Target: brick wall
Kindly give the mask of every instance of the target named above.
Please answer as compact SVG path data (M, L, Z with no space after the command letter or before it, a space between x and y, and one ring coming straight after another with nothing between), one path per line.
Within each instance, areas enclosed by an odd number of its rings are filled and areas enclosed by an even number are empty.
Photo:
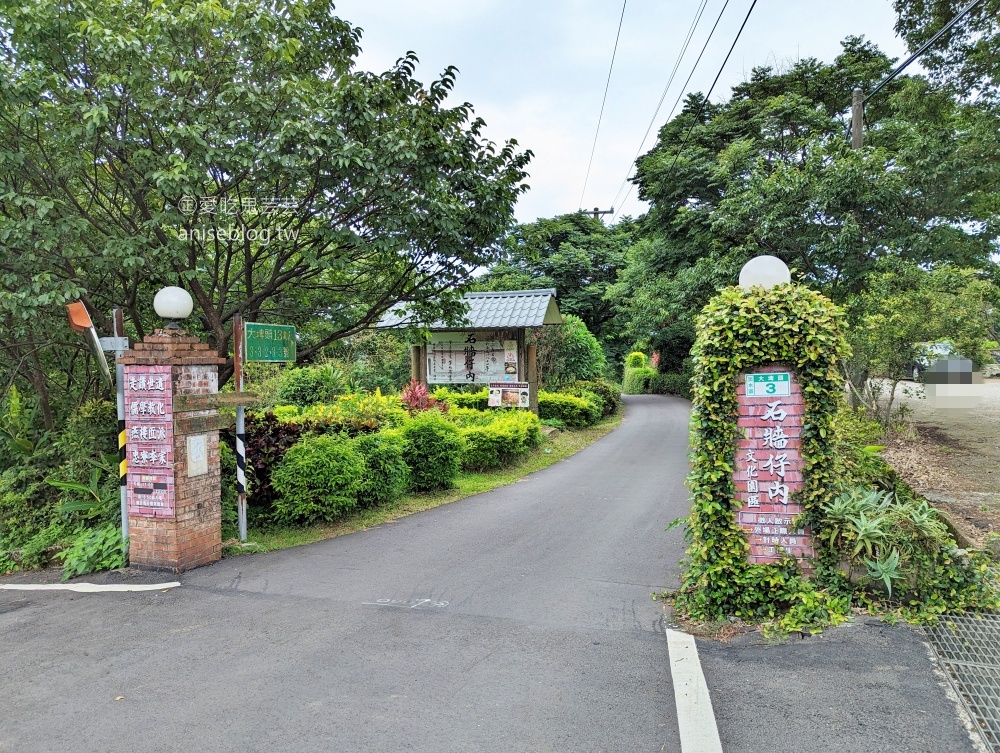
M219 451L218 410L208 409L178 411L174 409L173 418L173 471L174 513L172 517L150 517L130 514L130 562L133 567L178 573L219 560L221 553L221 496ZM218 366L224 362L211 348L194 337L157 330L118 360L125 365L170 365L174 396L218 393ZM204 435L207 460L207 473L189 477L188 438Z

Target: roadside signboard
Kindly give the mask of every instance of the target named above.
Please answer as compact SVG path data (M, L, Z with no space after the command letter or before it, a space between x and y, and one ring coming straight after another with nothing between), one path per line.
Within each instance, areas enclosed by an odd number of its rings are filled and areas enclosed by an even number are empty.
M125 365L123 371L125 423L129 454L127 469L127 505L129 514L144 517L174 517L174 471L171 366Z
M790 372L774 372L772 373L751 373L745 375L746 397L773 396L790 396Z
M805 571L811 571L810 559L814 556L810 528L796 526L796 519L804 510L796 495L804 488L805 461L801 453L805 403L801 388L789 372L776 370L765 373L746 374L745 382L737 390L739 436L733 475L736 498L740 505L736 520L747 536L749 545L749 562L753 564L775 563L788 553L796 558Z
M503 331L473 331L437 332L430 334L427 345L427 378L429 383L436 384L471 383L489 383L493 381L515 382L518 376L517 341L503 337Z
M265 362L294 362L296 358L296 339L294 326L253 323L245 323L246 361Z
M488 382L489 394L488 407L506 407L529 408L530 404L529 382Z

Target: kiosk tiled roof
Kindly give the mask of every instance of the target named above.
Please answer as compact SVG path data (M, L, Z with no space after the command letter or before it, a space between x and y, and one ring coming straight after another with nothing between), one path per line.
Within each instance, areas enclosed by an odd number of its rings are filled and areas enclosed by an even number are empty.
M556 293L555 289L534 290L466 293L462 298L468 307L465 323L459 326L435 322L426 327L432 331L444 331L457 329L507 329L563 323L555 301ZM402 311L405 304L397 304L383 315L378 326L383 328L402 327L421 324Z

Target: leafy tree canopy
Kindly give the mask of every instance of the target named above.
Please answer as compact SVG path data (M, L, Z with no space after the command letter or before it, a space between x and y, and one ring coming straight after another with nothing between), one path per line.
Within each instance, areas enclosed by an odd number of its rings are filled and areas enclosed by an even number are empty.
M484 290L506 290L555 288L561 312L579 317L591 333L601 341L607 355L617 359L631 343L619 342L620 324L614 320L617 312L613 302L607 298L607 291L625 265L626 250L636 237L637 227L628 217L610 228L582 211L517 226L508 237L506 245L507 259L491 268L488 274L477 281L477 288Z
M336 16L330 0L267 3L175 0L84 0L70 4L37 1L5 6L10 14L0 27L0 245L0 324L13 348L3 351L2 369L46 377L69 362L61 303L82 296L104 332L112 303L124 305L132 334L142 336L156 324L149 302L159 285L180 284L196 299L191 328L208 337L223 355L229 353L233 317L296 324L306 335L300 358L371 324L398 301L430 318L456 316L461 308L456 287L471 280L471 270L498 260L530 156L510 140L500 147L482 138L483 123L468 104L445 106L457 72L451 67L427 87L414 78L417 57L410 52L382 75L356 71L360 31ZM79 388L67 372L54 387L69 392Z

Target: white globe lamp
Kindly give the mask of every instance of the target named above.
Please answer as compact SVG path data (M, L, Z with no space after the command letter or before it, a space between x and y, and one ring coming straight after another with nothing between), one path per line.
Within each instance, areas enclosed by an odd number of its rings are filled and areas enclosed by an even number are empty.
M741 269L739 277L739 286L748 291L751 287L760 286L768 289L780 284L786 284L791 282L790 271L783 261L776 257L768 255L763 255L750 260Z
M180 287L168 286L158 291L154 297L153 304L155 312L162 318L168 320L167 329L181 329L175 320L187 318L193 311L193 300L189 293Z

